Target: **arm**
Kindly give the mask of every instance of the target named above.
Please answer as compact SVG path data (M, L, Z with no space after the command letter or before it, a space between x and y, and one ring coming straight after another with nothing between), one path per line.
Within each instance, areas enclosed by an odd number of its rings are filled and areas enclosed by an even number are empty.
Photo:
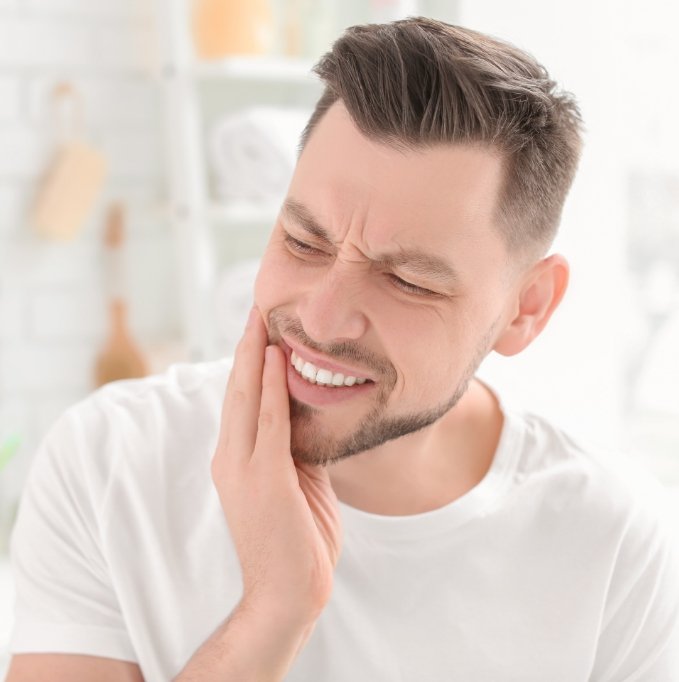
M220 682L225 679L241 682L276 682L282 680L311 633L315 623L298 623L278 618L264 610L256 610L241 602L227 619L193 656L173 682Z
M267 333L259 315L239 346L227 389L212 474L243 570L243 599L231 616L187 662L178 680L280 680L306 642L331 592L333 569L338 561L341 538L337 504L326 471L293 462L290 450L290 428L285 359L279 348L269 349L264 363ZM88 484L92 479L105 481L107 476L91 474L87 458L77 459L81 452L78 415L71 415L73 423L63 418L50 439L19 514L12 547L16 566L23 569L16 574L18 594L21 598L22 625L15 632L10 682L31 682L48 679L54 682L143 682L115 597L104 556L96 543L97 531L95 524L96 489ZM106 639L92 640L90 623L106 630ZM45 622L50 625L35 635L32 624ZM91 427L110 438L104 426ZM97 594L97 601L81 596ZM87 649L95 655L79 655ZM54 482L66 482L62 489Z
M265 682L281 680L312 632L315 623L309 625L289 623L258 613L241 603L229 617L193 656L179 675L175 678L175 682L204 682L230 680ZM48 679L54 682L144 682L139 666L135 663L96 656L40 653L14 655L5 682L42 682Z
M100 493L108 477L110 458L90 457L91 449L103 447L110 434L103 422L105 411L100 402L101 396L91 397L66 411L52 426L38 448L24 489L10 541L10 553L15 592L14 624L8 649L13 656L7 676L10 682L30 682L49 679L57 682L95 680L123 682L143 682L134 648L126 631L125 622L111 581L98 527Z
M53 682L90 682L95 679L99 682L144 682L138 665L131 662L95 656L47 653L16 654L12 658L6 682L42 682L47 679Z
M286 380L286 359L280 348L267 345L267 331L259 312L253 309L249 324L237 349L225 396L219 437L212 463L212 476L241 564L244 596L234 611L193 656L175 682L231 680L242 682L271 682L282 680L311 634L315 623L331 594L333 574L341 548L341 526L337 501L325 469L296 463L291 456L289 401Z

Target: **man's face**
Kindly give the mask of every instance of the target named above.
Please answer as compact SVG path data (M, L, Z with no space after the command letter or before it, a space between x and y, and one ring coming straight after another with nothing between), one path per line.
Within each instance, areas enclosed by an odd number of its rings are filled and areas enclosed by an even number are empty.
M459 145L405 153L369 140L357 130L341 101L332 106L317 126L299 160L286 199L266 249L255 287L255 301L266 321L270 341L282 347L288 358L288 384L291 405L292 455L301 462L324 464L370 449L433 423L453 407L502 328L508 298L504 278L508 261L506 247L492 220L502 178L501 159L487 150ZM331 386L308 382L302 374L313 374L313 368L324 370L316 380L334 383L353 375L360 380L352 386ZM292 351L310 366L298 373L291 363Z

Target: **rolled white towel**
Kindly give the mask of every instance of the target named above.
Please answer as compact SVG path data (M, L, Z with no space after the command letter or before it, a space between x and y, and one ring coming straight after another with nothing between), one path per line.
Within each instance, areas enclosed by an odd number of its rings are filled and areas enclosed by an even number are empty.
M210 140L210 156L215 178L215 193L219 198L227 200L244 200L276 203L282 199L287 189L296 163L299 138L311 114L310 109L267 107L252 107L224 117L213 128Z
M260 259L249 259L235 263L222 271L217 280L215 300L218 341L221 355L232 355L243 332L249 312L253 304L253 292L255 280L260 264Z

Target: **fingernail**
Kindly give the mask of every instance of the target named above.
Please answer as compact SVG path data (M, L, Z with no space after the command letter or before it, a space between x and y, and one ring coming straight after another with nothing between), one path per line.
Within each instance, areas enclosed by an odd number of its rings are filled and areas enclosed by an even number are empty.
M254 322L258 313L257 309L253 306L251 310L247 321L246 328L251 326Z

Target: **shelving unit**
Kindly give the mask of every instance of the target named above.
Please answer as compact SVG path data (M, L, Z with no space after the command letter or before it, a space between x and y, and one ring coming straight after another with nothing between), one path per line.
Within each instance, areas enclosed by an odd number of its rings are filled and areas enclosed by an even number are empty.
M159 54L158 75L162 82L165 106L165 134L168 163L169 211L177 257L183 332L190 362L216 358L221 354L216 344L215 301L216 280L220 268L226 265L224 254L232 252L231 245L238 246L236 257L268 233L278 212L279 206L253 205L246 202L226 203L214 200L210 194L205 132L214 121L209 120L209 101L213 112L222 114L257 104L311 107L321 93L321 84L311 72L314 60L272 55L230 58L203 63L194 56L190 32L191 0L155 0ZM367 0L336 0L337 36L343 26L384 19L386 4ZM401 4L404 12L431 16L454 22L459 14L459 0L406 0Z
M313 65L312 61L282 57L235 57L223 60L194 64L193 75L200 79L222 79L260 81L283 80L288 83L295 83L308 84L310 77L310 71Z
M245 100L252 105L265 101L274 88L285 88L286 92L302 90L311 94L312 102L320 93L320 85L311 71L313 61L273 56L238 57L202 63L194 55L190 32L190 0L156 0L155 6L158 29L160 62L157 67L163 90L165 117L165 135L168 164L169 216L172 227L177 260L181 265L178 273L183 332L190 362L217 358L214 296L219 269L225 264L220 261L219 234L226 233L230 239L236 239L238 229L269 231L280 207L271 205L256 205L246 202L224 202L213 199L209 189L209 174L206 156L205 132L209 123L205 108L205 88L217 86L229 105L223 108L244 106L242 90L250 90ZM240 96L231 97L237 87Z
M245 223L254 224L259 224L273 220L277 216L278 206L274 205L254 205L249 202L220 202L214 202L209 205L208 212L209 219L214 222L221 222L230 226L234 226Z

